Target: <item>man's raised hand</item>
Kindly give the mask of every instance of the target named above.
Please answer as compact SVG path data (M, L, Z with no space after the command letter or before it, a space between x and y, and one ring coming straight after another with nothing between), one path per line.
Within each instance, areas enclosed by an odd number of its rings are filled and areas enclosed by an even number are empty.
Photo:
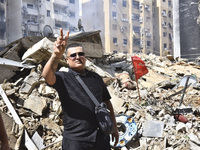
M54 54L55 54L57 58L61 58L62 56L65 51L67 44L67 43L69 36L69 32L68 30L66 34L63 38L63 30L64 29L60 28L60 35L57 39L54 44Z

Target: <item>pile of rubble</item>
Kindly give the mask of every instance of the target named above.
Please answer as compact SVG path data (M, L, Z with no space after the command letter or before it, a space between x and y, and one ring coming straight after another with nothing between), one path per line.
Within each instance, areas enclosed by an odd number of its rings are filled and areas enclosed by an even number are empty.
M156 56L152 54L146 56L145 54L109 54L101 57L88 56L86 65L87 69L97 72L102 77L112 97L111 100L117 117L118 115L132 116L137 125L137 133L133 137L126 145L119 147L115 149L141 149L155 150L167 149L167 150L176 149L200 149L200 84L198 79L200 79L200 67L194 63L179 59L178 61L172 61L165 57ZM50 88L41 76L41 72L52 52L52 44L54 43L46 38L42 39L32 46L28 50L23 50L22 52L20 48L17 48L17 55L18 57L16 62L16 59L13 59L16 53L13 54L12 50L12 59L9 59L9 50L13 49L13 47L7 50L7 52L2 54L0 61L5 63L0 63L0 66L6 67L10 72L13 72L5 77L3 81L1 81L0 91L0 109L4 118L12 149L32 149L36 147L36 149L61 149L63 126L62 126L62 109L57 92L53 88ZM139 57L145 62L149 72L138 80L138 89L134 79L133 66L131 61L131 56L136 55ZM60 62L59 69L67 71L66 63L63 56L63 60ZM119 129L121 137L126 132L126 126L124 130ZM11 60L15 62L10 62Z

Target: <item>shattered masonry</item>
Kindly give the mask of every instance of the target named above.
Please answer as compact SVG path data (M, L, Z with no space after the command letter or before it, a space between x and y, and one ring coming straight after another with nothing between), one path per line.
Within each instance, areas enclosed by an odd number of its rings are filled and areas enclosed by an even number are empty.
M126 146L120 149L142 149L155 150L169 149L200 149L200 86L199 82L200 74L200 66L182 59L176 61L168 57L161 57L151 54L147 55L143 54L134 54L130 55L120 54L111 54L103 55L101 51L101 45L97 37L97 41L86 41L89 49L96 48L96 53L86 52L88 58L87 63L87 68L100 74L107 86L112 97L112 101L116 115L122 114L132 116L137 125L138 131L137 137L134 137ZM9 46L1 55L1 57L7 59L0 62L0 68L3 73L1 77L1 87L14 108L22 123L22 125L15 123L10 110L5 103L5 99L2 98L2 92L1 90L0 106L6 125L12 148L17 147L21 149L25 149L25 144L21 137L26 128L28 136L39 149L61 149L62 131L63 131L62 120L62 110L58 95L56 91L47 85L41 75L43 67L51 54L52 44L53 40L45 39L32 39L36 42L23 44L23 39L19 42ZM136 84L134 77L131 59L132 55L136 55L144 61L150 73L143 76L138 80L141 102L139 100ZM60 63L60 69L67 70L64 58ZM13 60L21 63L18 67L6 60ZM184 93L185 81L187 76L189 76L189 83ZM71 37L71 42L76 41L81 42L86 45L83 41L75 37ZM181 117L177 115L176 109L180 109ZM182 97L181 107L179 105ZM154 133L152 129L157 129ZM123 130L119 132L123 135ZM184 123L183 119L187 120Z

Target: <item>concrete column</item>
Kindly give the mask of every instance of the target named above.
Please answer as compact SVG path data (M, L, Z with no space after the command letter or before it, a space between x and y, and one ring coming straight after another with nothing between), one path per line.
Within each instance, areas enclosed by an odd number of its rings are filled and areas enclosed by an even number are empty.
M180 43L180 27L179 12L179 0L173 0L173 32L174 46L173 50L174 58L178 58L176 57L180 58L181 57L181 53L180 48L181 50Z

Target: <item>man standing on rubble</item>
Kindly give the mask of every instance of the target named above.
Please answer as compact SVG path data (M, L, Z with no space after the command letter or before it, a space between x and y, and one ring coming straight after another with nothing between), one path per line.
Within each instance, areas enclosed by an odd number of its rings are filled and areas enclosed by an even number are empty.
M46 82L57 90L62 105L63 113L63 121L64 129L63 138L62 149L67 150L110 150L110 140L109 135L105 135L98 127L98 123L95 117L94 108L95 106L93 102L87 95L82 87L75 77L75 75L79 74L81 78L99 101L103 101L106 103L109 110L115 126L114 132L112 134L112 140L116 139L115 140L115 146L118 142L119 136L113 109L112 105L110 101L110 95L101 77L97 74L86 69L85 68L86 59L84 49L80 44L76 43L71 44L66 48L68 37L69 37L69 30L64 38L63 36L63 29L60 29L60 36L54 44L54 50L52 55L46 64L43 70L42 76L45 78ZM69 67L70 68L68 72L64 72L60 71L56 72L59 62L65 51L66 50L66 60Z
M10 150L9 146L8 139L5 128L3 122L3 120L0 112L0 137L1 145L0 149L3 150Z

